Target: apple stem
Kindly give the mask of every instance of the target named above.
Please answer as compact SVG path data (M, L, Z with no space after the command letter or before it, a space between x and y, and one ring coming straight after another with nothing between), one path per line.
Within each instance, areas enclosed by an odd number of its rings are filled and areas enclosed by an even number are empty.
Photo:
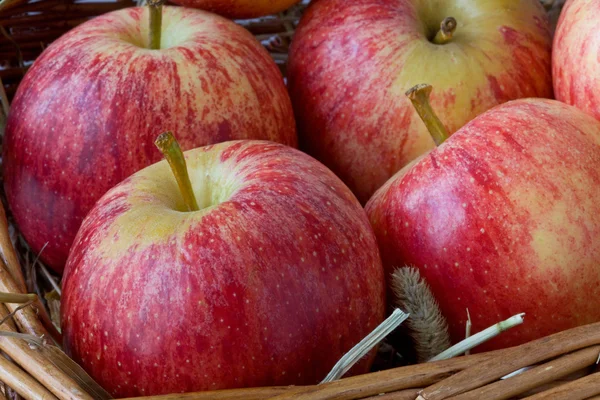
M436 145L439 146L447 140L450 135L432 108L429 101L430 94L432 90L432 86L427 84L419 84L410 89L406 92L406 96L410 99L417 112L425 124Z
M158 136L155 142L155 144L162 153L169 164L178 184L188 211L198 211L199 209L196 198L194 194L188 172L184 155L179 145L172 132L165 132Z
M149 42L149 48L156 50L161 48L162 17L162 12L164 0L148 0L149 11L150 15L149 32L150 39Z
M449 42L452 38L457 26L457 22L455 18L451 17L447 17L442 21L440 25L440 29L437 33L433 40L433 43L438 44L445 44Z

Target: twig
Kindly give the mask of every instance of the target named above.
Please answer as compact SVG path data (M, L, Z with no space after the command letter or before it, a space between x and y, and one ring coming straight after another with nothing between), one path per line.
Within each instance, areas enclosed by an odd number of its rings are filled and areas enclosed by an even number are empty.
M24 278L18 258L9 234L7 217L3 206L0 203L0 254L5 265L15 283L16 291L12 291L12 293L26 293L26 287Z
M471 366L480 364L505 353L506 349L493 352L471 355L437 362L427 363L376 372L368 374L349 377L344 379L320 385L305 387L293 392L285 393L273 398L279 400L321 400L342 399L347 400L360 399L370 396L375 396L381 393L387 393L420 387L425 387L448 377ZM339 393L343 393L343 397L339 397Z
M452 358L464 353L469 350L483 343L488 341L503 332L523 323L523 316L526 314L518 314L504 321L498 323L470 337L446 350L440 354L432 358L430 361L437 361Z
M278 36L282 38L291 38L295 32L291 31L289 32L283 32L275 34L261 34L255 35L255 38L260 41L269 39L275 36Z
M0 356L0 380L10 387L20 395L29 400L53 400L58 398L53 395L36 380L14 364L5 358Z
M2 106L1 110L0 127L0 135L4 136L6 125L8 119L9 109L9 102L4 85L4 84L0 78L0 102Z
M24 62L20 47L13 37L10 35L2 25L0 25L0 33L14 45L17 53L18 63L20 69L24 69Z
M357 361L366 355L369 351L407 319L410 316L397 308L392 314L339 360L321 383L331 382L339 379L347 373Z
M44 276L53 288L58 294L60 296L62 296L62 292L60 287L56 282L54 278L45 266L45 265L40 262L37 263Z
M31 302L35 302L39 297L35 294L28 294L12 293L8 293L0 292L0 303L8 303L21 304Z
M430 387L426 388L419 396L418 400L440 400L478 388L521 368L570 352L583 348L600 344L600 322L565 331L512 348L508 349L503 353L495 356Z
M15 315L15 319L22 331L39 337L42 336L48 336L48 333L38 319L36 314L32 308L25 308ZM0 268L0 291L11 293L20 293L6 268ZM19 305L12 303L7 303L6 306L10 312L14 312Z
M30 347L28 343L22 340L15 340L15 338L3 336L9 333L17 333L11 330L10 324L0 325L0 349L24 369L61 400L93 400L90 396L76 384L74 380L50 362L39 350ZM5 318L8 314L6 308L0 304L0 317ZM43 346L43 342L39 343L39 337L36 337L37 341L36 346Z
M407 389L399 391L367 397L361 400L414 400L422 388L414 388L412 389Z
M0 291L15 294L23 294L27 291L25 281L8 229L8 223L4 208L0 203L0 251L3 262L0 266ZM36 314L32 308L28 308L14 315L17 323L23 331L36 336L45 336L49 334L54 338L60 340L60 335L51 323L48 330L41 324ZM49 319L41 302L38 297L36 305L41 311L42 319ZM18 307L15 303L6 303L9 311L15 313Z
M10 313L5 317L0 320L0 325L4 324L7 320L11 319L18 311L24 308L29 306L34 303L34 301L30 301L27 303L23 304L18 307L12 312Z
M271 398L280 394L295 391L301 389L301 387L287 386L289 387L272 387L260 388L238 389L204 392L164 395L143 397L143 400L262 400ZM139 400L139 398L128 398L120 400Z
M31 285L38 296L38 300L35 305L43 326L58 345L62 343L62 336L52 321L49 314L41 300L42 296L42 292L38 285L36 264L43 268L43 264L39 260L42 253L48 244L47 242L44 245L35 257L34 262L30 264L29 261L29 254L31 253L31 249L23 237L19 235L20 243L27 249L25 256L27 260L26 266L28 289Z
M600 350L600 346L592 346L561 357L528 370L520 374L508 379L498 381L478 389L470 391L454 397L453 400L470 400L487 399L510 398L526 392L540 386L551 382L594 364Z
M579 379L575 381L563 384L557 387L526 398L528 400L540 400L544 399L561 400L583 400L600 394L600 372L598 372Z
M3 400L7 399L7 389L6 385L2 382L0 380L0 392L2 396L0 396Z
M6 331L0 331L0 336L4 337L8 337L21 339L25 341L29 344L33 346L42 346L45 344L43 338L38 337L33 335L20 333L16 332Z
M85 370L65 354L62 350L55 346L51 345L45 345L38 348L42 354L46 356L54 365L64 372L70 377L82 388L96 400L105 400L112 399L111 395L95 381L91 377Z

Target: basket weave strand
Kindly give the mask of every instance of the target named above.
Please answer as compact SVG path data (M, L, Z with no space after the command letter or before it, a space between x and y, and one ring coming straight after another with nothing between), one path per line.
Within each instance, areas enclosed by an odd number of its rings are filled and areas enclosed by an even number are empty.
M593 324L561 333L514 348L431 363L420 364L356 376L317 386L258 388L147 397L146 400L197 400L277 399L281 400L302 399L320 400L331 399L345 400L362 399L411 399L440 400L450 398L462 400L523 398L536 399L600 399L600 376L595 367L600 349L600 324ZM132 0L116 0L81 2L69 0L0 0L0 75L8 100L13 97L20 81L31 64L50 43L74 27L97 15L137 4ZM80 387L67 373L55 375L56 371L47 369L48 359L40 352L19 339L0 337L0 349L25 368L20 368L11 361L0 357L0 376L8 386L27 399L69 399L94 398L83 393L73 393L69 388ZM304 6L302 5L279 15L237 22L252 32L270 52L284 74L290 40ZM20 273L19 262L10 248L7 232L0 232L0 251L6 258L0 264L0 291L25 293L24 280ZM19 332L44 333L49 320L44 311L38 317L30 310L18 313ZM29 282L36 264L30 261L36 258L23 246L19 246L19 258ZM563 0L542 0L552 19L555 23ZM36 287L48 287L47 276L38 273ZM533 368L508 379L500 378L522 367ZM0 331L17 332L17 326L11 323L0 325ZM16 307L0 305L0 319ZM0 228L6 228L5 216L0 213ZM0 387L0 391L6 395L8 391ZM40 317L46 319L44 325L40 321Z

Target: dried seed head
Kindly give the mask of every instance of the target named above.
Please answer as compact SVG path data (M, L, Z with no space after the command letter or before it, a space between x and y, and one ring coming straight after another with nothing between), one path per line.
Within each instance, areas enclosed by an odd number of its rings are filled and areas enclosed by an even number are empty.
M395 305L411 315L406 322L414 342L418 362L425 362L450 347L450 341L447 322L441 313L438 304L425 281L421 278L418 269L410 267L397 268L392 277L392 287L395 299Z

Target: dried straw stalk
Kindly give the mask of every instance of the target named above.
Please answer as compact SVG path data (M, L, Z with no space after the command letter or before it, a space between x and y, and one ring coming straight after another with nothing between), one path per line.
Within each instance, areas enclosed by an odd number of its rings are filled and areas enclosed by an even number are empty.
M419 388L414 388L412 389L408 389L395 392L377 395L364 398L363 400L414 400L418 394L421 389Z
M0 336L0 349L32 376L47 388L57 397L62 400L74 400L78 399L87 400L92 400L92 397L87 394L74 380L56 366L36 348L32 348L26 341L10 337ZM17 333L14 327L9 324L5 323L0 326L0 332L8 332ZM4 305L0 305L0 318L4 318L9 314ZM0 379L7 383L4 379Z
M43 386L36 380L13 363L0 355L0 380L26 399L31 400L54 400L58 398L53 395Z
M547 391L525 398L529 400L540 400L544 399L561 400L580 400L589 399L590 397L600 395L600 371L572 382L567 383Z
M288 386L290 387L272 387L264 388L242 389L226 390L207 392L176 394L144 397L145 400L258 400L269 399L287 392L301 389L301 387ZM137 400L141 398L128 398L120 400Z
M346 400L360 399L371 396L376 396L380 394L427 386L440 381L476 363L480 363L489 360L496 353L486 353L437 362L421 364L346 378L342 380L316 386L306 387L300 390L282 394L274 398L278 400L299 400L323 400L327 399Z
M533 341L520 346L504 350L502 354L498 354L482 362L443 381L426 388L420 395L418 400L441 400L481 387L517 370L557 356L584 348L600 344L600 322L555 334L551 336Z
M14 280L15 284L16 293L26 293L26 287L25 282L17 256L12 243L8 229L8 223L4 207L0 207L0 255L13 280Z
M600 346L592 346L566 355L538 366L508 379L498 381L478 389L467 392L453 397L453 400L505 399L511 398L557 380L585 368L595 364L600 353Z
M550 384L550 389L541 393L546 395L555 393L566 398L586 398L600 393L600 383L598 373L565 384L560 380L595 363L600 352L600 322L560 333L513 348L436 362L422 364L353 377L325 384L306 387L276 388L194 393L183 395L146 397L147 400L166 400L183 399L188 400L256 398L278 400L304 399L309 400L349 400L370 398L385 399L404 399L413 394L420 399L444 399L452 397L458 399L507 399ZM512 371L563 355L520 374L504 380L498 380ZM379 395L386 393L385 398Z

